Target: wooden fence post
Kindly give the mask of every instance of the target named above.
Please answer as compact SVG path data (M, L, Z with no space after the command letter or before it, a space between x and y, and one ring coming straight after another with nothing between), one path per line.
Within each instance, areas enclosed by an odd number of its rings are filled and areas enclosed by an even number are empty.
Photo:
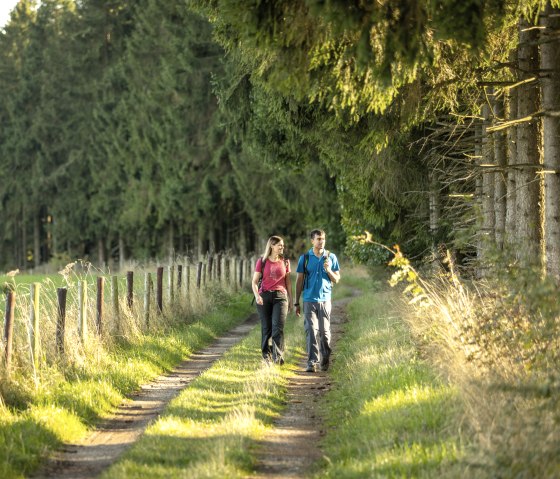
M30 289L31 303L30 308L29 327L32 361L36 371L39 367L40 343L39 307L40 295L40 283L32 283Z
M252 273L251 269L252 265L250 258L245 258L244 262L245 268L245 272L244 276L246 283L252 276L251 272Z
M133 293L134 275L133 271L128 271L126 275L127 285L127 305L131 310L133 307Z
M230 282L233 287L236 287L237 285L238 266L236 258L231 258L230 265Z
M121 328L119 314L120 316L119 305L118 276L111 276L111 295L113 315L115 320L118 334L122 333L121 332Z
M169 304L171 305L173 304L174 296L174 266L170 265L168 269L168 292Z
M104 293L104 277L97 277L97 287L96 310L96 319L97 332L100 336L102 332L103 315Z
M239 286L241 287L243 286L244 274L244 259L242 258L240 259L239 260Z
M208 269L208 281L212 281L214 277L213 274L214 262L214 258L212 255L208 255L207 259Z
M149 328L150 304L150 300L152 284L151 275L149 272L145 272L144 291L144 322L147 328Z
M12 352L13 338L13 331L14 317L16 293L13 291L9 291L6 295L5 315L4 332L5 349L4 354L6 372L8 376L10 372Z
M191 268L189 264L188 263L186 267L185 284L186 288L185 289L187 294L189 293L191 285L190 276L191 278Z
M157 269L156 288L156 294L157 308L160 315L163 311L163 267L158 267Z
M60 355L64 354L65 327L66 304L67 294L67 288L57 288L57 298L58 308L57 310L58 314L57 318L56 339L57 350Z
M221 261L221 282L224 283L222 284L227 283L227 258L226 256L222 256Z
M182 264L178 264L180 265L177 265L177 293L180 298L180 293L182 288L182 284L183 268Z
M199 261L197 265L196 284L197 289L200 289L201 285L202 275L202 269L203 265L202 262Z
M78 281L78 330L82 343L85 344L87 337L87 281Z

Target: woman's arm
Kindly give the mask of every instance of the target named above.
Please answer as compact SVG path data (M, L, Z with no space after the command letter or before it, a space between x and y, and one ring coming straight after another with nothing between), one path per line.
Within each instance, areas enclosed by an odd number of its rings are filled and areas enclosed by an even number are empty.
M259 281L262 277L262 273L258 272L254 272L252 280L252 288L255 298L256 303L260 305L264 304L263 303L263 300L259 292Z

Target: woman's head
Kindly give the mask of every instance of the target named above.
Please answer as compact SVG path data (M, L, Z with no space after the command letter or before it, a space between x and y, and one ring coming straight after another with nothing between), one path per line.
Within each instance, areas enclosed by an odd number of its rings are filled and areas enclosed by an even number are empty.
M284 255L283 254L284 242L283 238L278 236L274 235L268 239L262 258L265 259L269 257L273 252L278 254L280 256Z

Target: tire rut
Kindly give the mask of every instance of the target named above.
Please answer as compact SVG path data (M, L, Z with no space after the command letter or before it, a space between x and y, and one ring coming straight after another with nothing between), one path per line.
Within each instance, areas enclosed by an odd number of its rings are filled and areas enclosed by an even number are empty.
M112 416L102 421L93 432L78 444L66 444L53 455L39 471L30 477L37 479L89 479L97 476L116 461L142 434L150 422L159 416L169 402L184 388L217 360L222 357L225 352L244 338L258 322L258 315L252 314L247 320L216 340L211 345L196 353L173 369L170 373L160 376L153 381L145 385L127 401L120 406Z
M323 421L318 412L317 404L331 387L331 380L328 372L306 373L307 357L302 354L297 364L298 372L288 383L287 406L283 414L275 423L274 428L265 440L259 442L256 449L256 460L255 473L249 477L253 479L277 479L302 478L309 470L312 464L323 457L319 444L320 440L324 434ZM331 356L331 365L336 359L336 342L343 332L343 326L346 321L345 305L351 298L334 301L331 316L331 345L333 349Z

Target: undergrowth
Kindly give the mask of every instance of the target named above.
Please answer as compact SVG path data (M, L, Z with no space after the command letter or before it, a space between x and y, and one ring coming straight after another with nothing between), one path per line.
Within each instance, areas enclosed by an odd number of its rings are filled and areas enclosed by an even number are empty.
M408 320L424 351L459 388L466 411L462 420L463 442L469 445L462 469L462 477L560 478L560 308L557 286L553 280L542 277L540 270L521 267L511 260L495 277L479 280L463 280L457 273L449 253L441 267L431 266L430 272L412 279L417 288L409 288ZM401 270L410 266L406 259L397 253L393 261Z

